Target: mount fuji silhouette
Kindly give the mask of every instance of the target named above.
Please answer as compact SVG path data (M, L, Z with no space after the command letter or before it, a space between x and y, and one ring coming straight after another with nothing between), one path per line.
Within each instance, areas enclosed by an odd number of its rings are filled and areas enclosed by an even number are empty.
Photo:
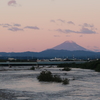
M79 45L72 41L66 41L64 42L63 43L52 48L52 49L57 50L65 50L74 51L79 50L88 51L90 51L85 48Z
M100 52L95 52L88 50L85 48L79 45L72 41L66 41L62 43L61 44L54 47L50 49L47 49L43 51L39 52L29 52L31 51L25 52L0 52L0 56L2 59L6 59L10 57L9 56L18 59L22 59L20 58L25 59L30 58L31 60L34 56L34 58L41 58L39 59L44 58L49 58L60 57L64 58L62 57L69 57L69 58L74 56L75 57L87 59L87 57L95 58L97 58L95 57L100 58Z

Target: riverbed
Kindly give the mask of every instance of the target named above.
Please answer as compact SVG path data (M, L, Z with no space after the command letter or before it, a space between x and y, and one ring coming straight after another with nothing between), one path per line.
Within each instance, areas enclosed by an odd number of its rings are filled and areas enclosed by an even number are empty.
M42 67L38 69L34 70L29 70L31 66L15 66L11 68L5 67L0 68L4 70L0 71L0 100L100 100L100 73L92 70L82 69L76 68L72 68L71 71L61 71L61 68L57 68L56 66L50 67L50 68L47 66L43 68ZM70 80L68 85L63 85L62 83L48 82L39 82L37 79L37 77L42 70L48 70L52 72L53 74L60 75L61 78L67 78Z

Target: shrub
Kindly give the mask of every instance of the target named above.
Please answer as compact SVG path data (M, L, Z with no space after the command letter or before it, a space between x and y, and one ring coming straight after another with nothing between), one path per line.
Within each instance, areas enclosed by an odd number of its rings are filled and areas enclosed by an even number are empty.
M70 64L66 63L64 64L58 64L57 67L63 67L70 66Z
M36 78L40 81L47 81L48 82L53 81L53 76L51 72L49 71L42 71L38 77Z
M40 81L51 82L63 82L63 84L69 84L69 80L67 78L63 80L61 78L59 75L52 75L52 73L51 72L46 70L47 71L42 71L38 77L36 78Z
M61 70L64 71L69 71L72 70L68 67L65 67Z
M69 84L69 79L65 78L62 82L62 84L67 85L65 84Z
M99 63L96 67L95 71L100 72L100 65Z
M29 69L31 70L35 70L35 67L34 66Z
M53 76L53 81L56 82L62 82L62 80L60 76L56 75Z

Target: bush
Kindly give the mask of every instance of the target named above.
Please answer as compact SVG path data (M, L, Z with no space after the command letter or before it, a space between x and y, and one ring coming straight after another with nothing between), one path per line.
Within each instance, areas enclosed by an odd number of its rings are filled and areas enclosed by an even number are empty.
M69 84L69 79L65 78L62 82L64 82L61 84L67 85L65 84Z
M72 70L68 67L65 67L61 70L64 71L69 71Z
M37 78L39 81L52 82L63 82L63 84L68 84L69 82L69 80L67 78L63 80L61 78L59 75L52 75L52 73L51 72L46 70L47 71L42 71L40 74Z
M100 64L98 64L95 70L95 71L100 72Z
M34 66L29 69L31 70L35 70L35 67Z
M38 77L36 78L40 81L47 81L48 82L53 81L53 76L51 72L49 71L42 71Z
M70 64L66 63L62 64L58 64L57 67L63 67L70 66Z
M56 82L62 82L62 80L60 76L56 75L53 76L53 81Z

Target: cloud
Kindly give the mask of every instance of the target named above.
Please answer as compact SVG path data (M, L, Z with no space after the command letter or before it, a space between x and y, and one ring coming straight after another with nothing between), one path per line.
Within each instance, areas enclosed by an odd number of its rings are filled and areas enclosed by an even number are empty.
M100 52L100 48L96 46L87 46L88 49L93 51L96 52Z
M83 25L78 25L85 28L90 28L92 30L97 30L97 28L95 28L95 26L93 24L83 23Z
M75 33L77 32L69 29L66 29L62 31L65 33Z
M12 24L5 23L7 24L0 24L1 27L6 28L11 31L24 31L24 29L29 29L40 30L40 28L36 26L27 26L20 28L18 27L21 27L21 24L16 23Z
M97 28L95 28L93 24L84 23L83 25L78 25L82 27L81 28L79 31L76 31L68 29L57 29L56 31L63 33L72 33L85 34L96 34L97 32L96 33ZM75 24L71 21L67 22L67 23L71 24Z
M20 27L22 25L20 24L14 24L12 25Z
M68 23L66 20L58 19L56 20L58 21L52 20L49 21L54 23L59 22L64 23L67 24L65 23L74 25L76 24L72 21L68 21Z
M66 22L69 24L75 25L74 22L70 21Z
M92 24L85 23L81 26L86 27L94 27L94 25Z
M3 24L0 24L1 27Z
M10 27L12 28L7 29L14 32L17 31L23 31L23 29L15 27Z
M18 27L22 25L20 24L14 24L12 25L7 23L5 24L1 24L1 26L6 27L13 26L17 26Z
M10 24L6 24L8 23L2 25L9 26L13 26Z
M64 31L66 30L59 29L55 30L62 33L66 33Z
M82 27L80 31L76 31L68 29L63 29L65 30L59 29L55 30L62 33L68 33L66 34L70 33L74 33L85 34L96 34L96 31L91 30L87 28Z
M90 29L82 27L82 28L79 33L90 34L95 34L97 32Z
M77 32L69 29L61 30L63 29L57 29L56 31L63 33L68 33L66 34L71 33L75 33Z
M61 37L58 35L54 35L54 37Z
M81 35L78 37L83 37L83 35Z
M0 24L0 26L5 27L3 28L7 28L13 25L7 24Z
M9 6L15 6L17 4L15 0L10 0L8 3Z
M5 23L7 24L0 24L0 26L5 27L7 27L12 26L12 25Z
M57 20L63 23L65 23L67 21L60 19Z
M8 24L4 24L3 27L11 27L13 25Z
M56 20L62 23L65 23L66 21L61 19L58 19ZM50 20L50 22L55 22L53 23L57 22L54 20Z
M27 26L23 28L33 29L37 30L41 29L36 26Z
M93 46L93 50L97 52L100 52L100 48L96 46Z
M55 20L50 20L50 22L54 22L55 24Z
M66 37L70 37L70 35L66 35Z

